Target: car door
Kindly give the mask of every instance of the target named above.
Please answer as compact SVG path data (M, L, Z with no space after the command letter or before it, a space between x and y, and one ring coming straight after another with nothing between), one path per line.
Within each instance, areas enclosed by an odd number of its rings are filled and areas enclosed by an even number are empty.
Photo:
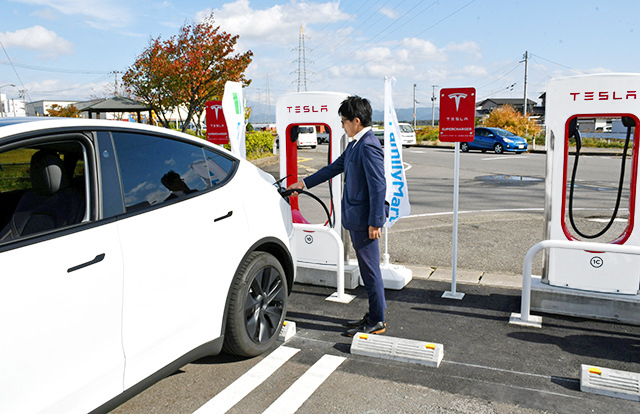
M487 129L486 132L486 136L484 139L484 148L488 150L493 150L493 146L496 145L497 139L496 134L494 134L491 130Z
M477 128L475 132L475 135L473 144L476 150L477 149L485 149L486 147L486 130L482 128Z
M215 163L200 146L163 137L141 134L113 134L121 175L127 213L118 222L124 259L125 286L123 327L124 347L126 357L125 388L131 386L197 347L219 336L229 283L235 269L230 270L228 264L233 263L236 252L230 251L229 234L246 231L246 221L240 204L225 185L238 161L220 156Z
M3 209L3 223L25 214L33 218L20 234L7 233L10 223L3 226L4 241L0 242L0 327L4 340L0 342L3 373L0 377L0 413L28 412L85 413L121 392L124 367L121 336L122 280L122 262L117 230L115 222L97 220L96 174L92 145L86 136L74 133L62 136L34 138L25 143L23 147L0 153L0 163L5 163L4 172L13 171L9 174L0 176L0 191L23 192L21 200L26 200L34 189L26 173L29 168L33 177L34 163L28 164L36 151L45 150L67 161L73 158L72 153L81 154L81 159L69 171L76 171L69 184L81 195L77 218L59 227L37 229L37 224L41 221L35 208L25 211L19 210L24 203L13 206L10 218Z

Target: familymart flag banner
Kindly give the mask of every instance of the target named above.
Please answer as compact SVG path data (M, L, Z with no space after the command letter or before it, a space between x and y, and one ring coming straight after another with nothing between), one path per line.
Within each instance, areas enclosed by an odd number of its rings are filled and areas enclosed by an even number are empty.
M385 77L384 114L384 158L386 182L387 186L386 199L390 206L389 218L384 226L388 228L392 226L397 220L410 214L410 207L407 183L402 158L402 141L396 113L392 100L392 93L393 87L396 81L395 77Z
M222 109L227 125L229 140L231 148L231 152L246 160L245 123L245 116L242 92L242 84L239 82L226 81L222 102Z

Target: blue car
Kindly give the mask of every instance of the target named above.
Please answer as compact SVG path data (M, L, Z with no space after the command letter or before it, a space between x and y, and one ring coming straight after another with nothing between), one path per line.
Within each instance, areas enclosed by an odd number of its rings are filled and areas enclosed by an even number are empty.
M473 142L461 142L460 147L461 151L466 152L470 150L480 150L484 152L491 150L498 154L505 152L511 152L520 153L528 151L528 145L525 139L514 134L506 130L499 128L480 127L475 129L475 136Z

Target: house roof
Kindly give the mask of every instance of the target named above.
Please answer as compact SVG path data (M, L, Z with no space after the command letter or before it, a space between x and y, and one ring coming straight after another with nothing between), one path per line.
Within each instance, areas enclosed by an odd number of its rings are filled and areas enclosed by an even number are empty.
M499 106L508 105L519 106L523 106L523 98L489 98L482 101L478 102L476 106L483 106L488 103L493 103ZM530 99L526 99L529 106L534 106L538 104Z
M112 98L105 98L101 99L74 103L75 107L82 112L138 112L151 110L151 107L139 101L128 98L116 96Z

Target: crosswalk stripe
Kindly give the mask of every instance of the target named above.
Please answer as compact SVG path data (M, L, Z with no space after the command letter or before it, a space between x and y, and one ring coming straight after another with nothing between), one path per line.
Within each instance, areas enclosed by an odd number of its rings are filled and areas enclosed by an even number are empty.
M294 414L298 409L332 373L347 358L329 355L325 355L318 361L280 396L263 414Z
M298 349L285 346L280 346L229 386L193 413L196 414L221 414L226 412L235 405L270 376L301 349Z

